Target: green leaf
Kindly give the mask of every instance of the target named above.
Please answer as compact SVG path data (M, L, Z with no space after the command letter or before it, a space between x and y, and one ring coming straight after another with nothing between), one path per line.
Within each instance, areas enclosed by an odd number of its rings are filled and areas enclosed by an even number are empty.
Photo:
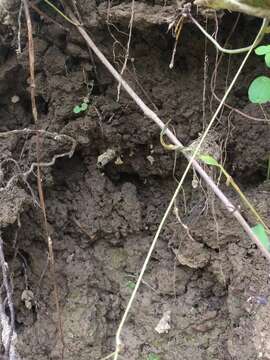
M270 53L269 53L265 55L265 62L266 66L270 68Z
M84 102L81 104L81 111L83 111L87 110L88 106L88 104Z
M218 162L210 155L199 155L199 159L204 162L204 163L208 165L215 166L219 167L220 166Z
M248 95L249 99L252 103L261 104L265 103L269 101L270 101L270 78L269 78L265 76L260 76L253 80L253 81L250 85L248 91Z
M262 45L264 46L260 46L255 49L255 53L258 55L265 55L269 53L270 53L270 45Z
M252 232L256 235L262 245L269 251L270 251L270 241L265 229L263 225L262 224L258 224L252 228Z
M157 355L153 353L152 353L148 355L147 360L160 360L160 357Z
M127 282L127 287L132 290L135 288L136 284L134 282L130 281Z
M78 105L73 108L73 112L76 114L78 114L82 111L80 106Z

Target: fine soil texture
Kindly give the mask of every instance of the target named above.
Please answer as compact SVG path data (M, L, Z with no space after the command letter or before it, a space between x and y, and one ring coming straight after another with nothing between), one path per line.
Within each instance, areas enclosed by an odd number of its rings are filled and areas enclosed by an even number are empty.
M101 360L115 351L115 334L158 226L187 164L183 155L166 150L160 143L160 129L146 117L90 50L76 28L44 1L29 1L34 44L35 92L38 120L35 124L32 113L28 32L23 2L13 0L0 3L0 217L1 235L15 318L9 358L28 360ZM191 169L159 238L121 334L122 345L119 359L140 360L241 360L270 359L270 265L236 221L193 170ZM191 22L185 21L179 36L173 67L169 68L175 43L174 30L179 17L179 4L170 1L136 2L78 0L61 2L54 0L52 4L69 16L72 12L80 20L98 47L144 101L175 133L186 147L198 139L210 120L242 60L243 55L220 55ZM252 53L228 99L211 130L209 146L219 154L219 160L266 222L270 223L270 184L267 178L270 143L269 106L250 104L247 95L249 83L257 76L267 73L263 59ZM193 16L212 34L218 29L217 38L219 42L233 48L246 46L252 42L260 25L260 20L242 15L238 20L235 13L205 13L193 7ZM215 169L205 165L205 169L214 179L252 227L258 222L241 201L237 193ZM6 330L12 322L9 299L1 286L0 323L2 345L0 358L5 359ZM39 196L43 188L47 222L44 221L44 206Z

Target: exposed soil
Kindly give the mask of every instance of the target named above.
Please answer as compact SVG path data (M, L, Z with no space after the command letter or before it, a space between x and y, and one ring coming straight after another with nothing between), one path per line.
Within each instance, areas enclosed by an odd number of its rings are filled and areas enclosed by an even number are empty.
M0 132L23 129L44 129L39 138L41 146L40 161L49 163L55 156L71 151L71 138L77 142L73 157L59 157L52 166L42 168L42 182L45 194L48 223L54 251L65 346L64 360L100 360L114 350L115 333L141 267L161 218L186 164L182 156L178 156L175 177L173 173L174 155L164 150L160 144L158 128L144 117L123 89L117 102L117 85L97 59L93 60L83 40L73 27L42 2L36 2L39 8L66 27L68 31L31 11L34 31L37 103L39 115L38 124L33 124L29 84L29 67L26 24L22 16L21 53L17 53L18 13L15 0L15 8L2 10L0 33ZM237 360L270 359L270 288L269 265L232 217L224 209L203 184L194 189L191 184L193 176L192 171L177 202L182 221L189 227L192 240L172 213L148 265L145 277L123 331L122 340L124 347L121 359L138 360L192 360ZM6 259L12 278L17 333L16 348L18 359L35 360L61 359L61 341L58 330L52 273L48 264L47 243L36 183L36 167L26 179L17 175L21 172L26 172L37 157L35 132L10 133L1 136L0 198L1 202L0 221ZM165 22L177 12L174 3L141 3L135 4L135 13L129 59L125 77L142 98L166 123L169 119L179 138L186 146L197 138L217 106L217 101L211 98L210 81L215 63L215 49L207 45L207 60L205 64L205 41L192 24L185 24L181 34L173 70L169 68L174 41ZM225 108L214 128L219 135L216 143L221 148L226 167L264 218L270 223L270 185L266 182L267 160L270 154L270 128L267 122L250 120ZM130 12L130 3L111 3L110 21L107 25L107 4L76 0L83 22L98 46L120 71L126 53L121 44L126 45ZM251 79L266 72L262 60L252 56L227 102L249 115L263 119L269 109L248 104L247 89ZM216 93L221 97L241 61L241 56L223 59L217 72ZM243 17L232 39L232 47L238 47L251 42L260 22ZM222 43L227 38L236 16L231 14L222 18L219 38ZM73 110L89 93L91 88L89 109L76 115ZM105 153L113 149L116 155L102 168L97 166L99 156ZM165 314L169 319L169 328L163 334L154 330ZM241 204L238 197L225 183L221 187L237 206ZM253 226L256 222L243 207L243 213ZM209 32L214 29L214 21L208 19ZM14 181L7 187L9 180L15 176Z

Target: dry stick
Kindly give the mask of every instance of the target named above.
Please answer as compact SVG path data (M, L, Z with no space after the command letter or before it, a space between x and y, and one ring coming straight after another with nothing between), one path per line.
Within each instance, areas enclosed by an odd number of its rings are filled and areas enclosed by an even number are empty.
M121 75L122 77L126 68L128 59L129 59L130 47L131 40L133 27L134 16L134 12L135 0L132 0L131 7L131 13L129 25L129 35L126 50L126 52L123 65L120 73ZM121 83L119 82L117 89L117 101L119 101L121 88Z
M49 233L45 203L43 189L40 181L38 181L38 189L41 207L43 212L45 232L46 234L48 244L49 260L51 271L51 272L53 279L54 291L56 310L58 319L58 329L62 346L61 353L61 359L63 360L64 358L64 353L65 345L64 341L63 328L61 312L59 298L59 294L58 287L56 281L56 274L54 254L53 249L53 245L51 237ZM38 178L41 178L40 169L38 165L37 170Z
M10 285L8 273L8 266L5 260L3 248L3 241L1 233L0 234L0 264L2 272L2 274L3 280L2 278L3 283L6 293L8 306L10 313L10 327L8 336L7 341L3 344L5 349L4 355L8 360L10 357L10 351L12 340L13 335L15 327L15 314L14 307L12 299L12 291ZM2 329L3 331L7 329Z
M214 39L216 40L219 29L219 23L217 17L217 15L216 12L214 17L215 23L215 30L213 36ZM215 67L212 76L212 77L214 81L214 86L216 86L217 71L215 71ZM209 106L211 114L212 115L214 111L213 110L213 101L212 96L210 102ZM218 59L218 53L219 53L217 48L215 48L216 52L215 57L215 64L217 63ZM205 39L206 40L208 40L206 36ZM226 41L225 44L226 46Z
M55 301L57 316L57 322L60 339L62 346L61 352L61 356L62 360L63 360L64 356L64 340L63 331L62 320L59 303L58 287L56 281L55 263L52 242L49 232L47 219L46 212L46 208L43 191L41 179L41 174L39 165L37 165L37 182L40 204L43 213L44 221L44 226L47 239L50 261L52 278L53 282ZM34 66L35 62L34 53L34 46L33 39L32 24L29 9L28 0L22 0L24 5L25 14L27 23L28 34L29 52L30 73L31 79L31 97L32 111L35 124L38 121L36 104L35 97L35 70ZM40 154L40 133L38 133L37 138L36 146L37 150L37 164L39 164Z
M37 112L35 96L35 72L34 65L35 61L34 54L34 48L33 37L32 24L29 10L28 1L26 0L22 0L24 5L24 9L26 18L28 33L28 44L29 56L30 76L30 92L31 94L32 112L35 124L37 121Z
M116 334L116 350L114 356L114 360L117 360L119 351L121 347L121 343L120 336L125 320L133 302L138 289L160 233L173 205L176 198L182 186L184 180L191 166L193 166L195 169L206 182L222 202L230 213L234 215L234 216L246 232L252 241L255 242L267 259L270 261L270 255L257 238L252 231L249 225L240 213L230 201L217 186L211 178L206 173L195 159L199 149L218 114L238 77L251 52L261 35L262 29L260 30L253 44L250 48L235 76L232 82L226 92L213 117L208 126L198 146L192 156L185 154L186 158L190 161L188 165L164 215L148 253L137 282L129 301L123 317ZM154 121L161 129L165 129L165 125L155 113L148 107L144 103L123 78L119 74L96 46L83 27L78 25L77 28L89 46L114 77L118 81L147 117ZM172 132L168 128L164 132L170 139L180 150L184 148L183 146Z
M209 65L207 51L207 46L208 42L206 38L205 37L204 50L204 68L203 75L204 73L203 85L202 104L202 114L203 112L202 119L203 129L205 128L206 122L206 95L207 87L208 71ZM206 29L208 24L208 19L206 16Z
M21 1L18 17L18 26L17 41L17 45L18 43L16 51L17 54L21 54L21 18L23 6L23 4Z
M215 90L216 86L217 75L218 71L218 67L222 59L223 54L222 52L219 58L219 52L217 48L216 47L216 52L214 70L211 79L211 83L210 83L212 86L212 79L213 81L213 87ZM224 47L226 47L230 40L237 26L238 22L240 18L240 14L238 14L236 21L235 21L231 30L225 42ZM215 16L215 20L216 24L215 31L215 35L214 37L217 42L217 38L219 29L219 24L216 13ZM225 90L227 87L227 78L229 74L230 56L229 57L227 72L226 79L225 85L226 83ZM210 107L212 111L213 103L213 94L211 95L210 106ZM205 39L208 43L208 40L205 36Z
M236 113L250 120L258 122L265 122L269 123L269 120L267 119L262 118L254 117L226 103L224 103L224 106ZM222 100L217 96L215 92L213 92L213 95L215 99L219 102Z

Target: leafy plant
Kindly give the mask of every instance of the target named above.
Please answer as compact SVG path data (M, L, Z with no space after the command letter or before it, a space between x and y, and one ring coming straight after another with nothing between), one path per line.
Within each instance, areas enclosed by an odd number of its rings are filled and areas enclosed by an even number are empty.
M258 77L254 79L250 85L248 90L248 94L249 100L253 103L258 104L262 104L266 103L270 101L270 78L266 76L258 76ZM255 49L255 53L259 56L264 56L264 60L267 67L270 68L270 45L264 45L260 46ZM268 181L270 178L270 156L269 156L268 161L267 175L266 177Z
M270 78L266 76L258 76L258 77L254 79L250 85L248 90L248 94L249 100L253 103L259 104L263 104L269 101L270 101ZM255 53L259 56L264 56L265 63L268 68L270 68L270 45L262 45L264 46L260 46L255 49Z
M92 80L88 82L85 79L85 81L87 88L87 94L84 98L83 101L80 105L76 105L73 109L73 112L76 114L80 114L81 112L85 112L89 107L90 100L94 85L94 81Z

